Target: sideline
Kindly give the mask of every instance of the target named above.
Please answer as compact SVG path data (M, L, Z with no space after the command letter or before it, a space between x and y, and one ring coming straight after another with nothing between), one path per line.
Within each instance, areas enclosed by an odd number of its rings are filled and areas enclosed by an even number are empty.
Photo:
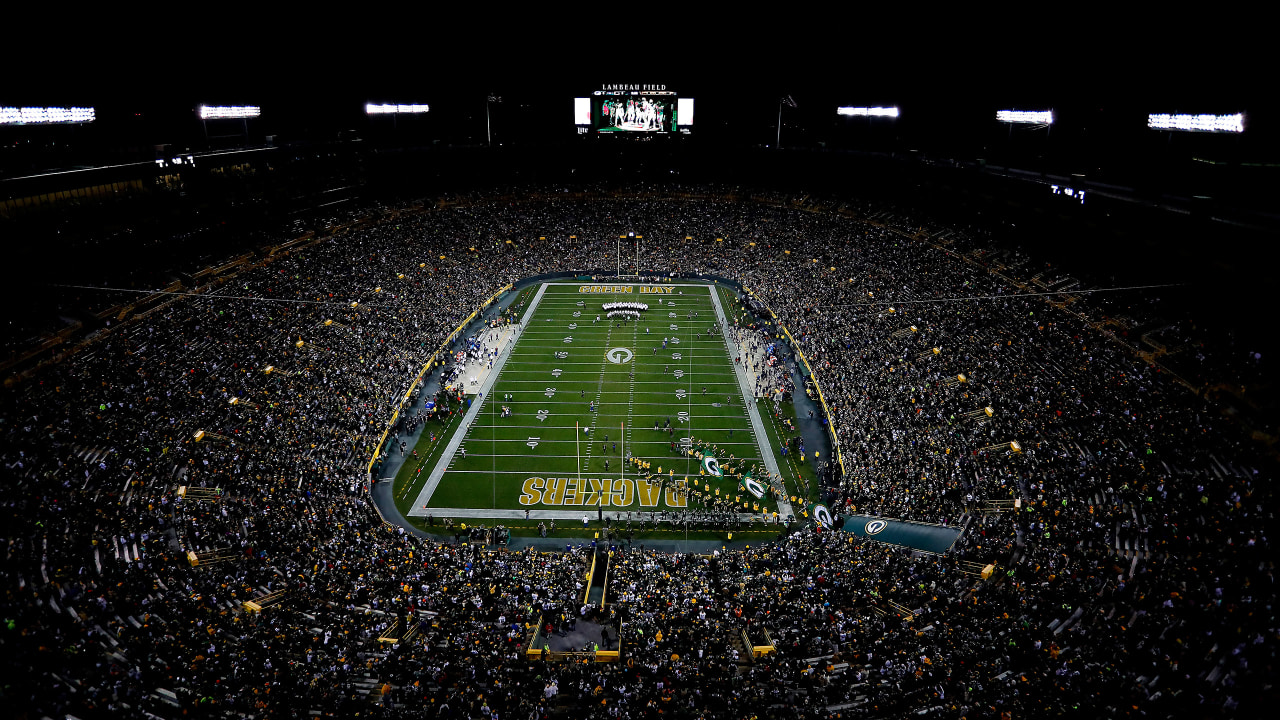
M778 477L782 476L768 435L759 413L746 371L741 363L733 363L742 399L747 405L748 415L767 470ZM741 356L741 351L734 339L720 300L717 285L710 285L713 306L722 331L722 337L731 356ZM786 496L776 501L779 515L783 517L794 517L794 510Z
M468 410L462 422L446 446L444 451L432 470L431 474L407 514L410 517L426 516L431 509L426 507L462 443L473 422L488 401L490 392L502 370L545 294L548 284L544 282L530 303L518 329L507 345L500 351L493 368L481 384L477 397ZM495 509L486 512L497 512Z

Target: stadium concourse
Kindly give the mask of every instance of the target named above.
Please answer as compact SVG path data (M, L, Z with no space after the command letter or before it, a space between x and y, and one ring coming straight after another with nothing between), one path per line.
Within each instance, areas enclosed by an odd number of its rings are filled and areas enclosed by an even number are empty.
M345 717L834 717L1259 716L1273 691L1276 642L1274 565L1266 532L1274 511L1270 467L1213 409L1091 325L1089 296L1067 305L1019 295L1017 268L984 267L980 231L937 226L924 214L844 202L817 209L796 198L719 188L644 188L628 194L547 188L499 197L453 197L367 223L245 269L229 281L112 328L60 362L47 366L3 392L6 535L3 659L6 705L14 718ZM582 603L590 554L578 548L556 554L426 539L382 522L367 497L366 466L393 410L419 369L461 321L504 284L535 275L612 268L618 234L643 228L642 273L733 278L776 313L818 374L843 455L845 473L824 497L841 511L959 526L965 531L948 554L932 556L802 524L772 542L698 555L619 549L602 607ZM554 663L526 653L533 630L573 617L617 628L620 663ZM737 639L776 646L777 653L751 658Z

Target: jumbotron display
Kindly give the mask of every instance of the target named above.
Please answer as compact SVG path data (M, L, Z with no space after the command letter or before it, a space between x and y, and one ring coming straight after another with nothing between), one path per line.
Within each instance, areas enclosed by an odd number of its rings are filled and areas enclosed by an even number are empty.
M693 98L679 98L676 92L667 90L665 85L638 85L604 85L603 89L594 91L591 97L576 98L574 107L575 123L580 134L592 133L649 134L690 133L693 116Z
M599 94L592 97L592 129L598 132L621 132L668 133L676 130L677 104L674 93L647 95L635 93L618 93L614 94Z

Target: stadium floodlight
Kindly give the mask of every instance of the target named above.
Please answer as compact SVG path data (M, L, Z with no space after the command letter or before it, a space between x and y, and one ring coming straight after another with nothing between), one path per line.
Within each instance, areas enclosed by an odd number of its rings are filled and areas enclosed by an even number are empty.
M379 104L367 103L365 107L366 114L370 115L383 114L417 114L426 113L430 110L428 104Z
M96 119L95 108L88 107L0 107L0 125L73 124L80 124L92 122Z
M998 122L1017 124L1032 124L1049 125L1054 122L1053 113L1051 110L1039 111L1001 110L996 113Z
M896 106L892 107L841 107L837 108L838 115L855 116L886 117L899 118L899 109Z
M1148 128L1163 130L1193 132L1224 132L1239 133L1243 132L1243 113L1237 113L1232 115L1222 115L1202 114L1198 115L1182 114L1149 114L1148 121Z
M216 119L243 119L259 117L261 113L260 107L256 106L210 106L200 105L199 110L199 116L201 120Z

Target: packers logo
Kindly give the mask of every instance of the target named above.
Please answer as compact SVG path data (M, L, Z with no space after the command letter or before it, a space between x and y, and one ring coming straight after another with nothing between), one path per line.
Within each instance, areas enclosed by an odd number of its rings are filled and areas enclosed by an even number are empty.
M813 511L813 515L816 523L824 528L830 529L833 525L833 518L828 508L822 504L814 505Z
M867 535L874 535L884 530L888 525L887 521L880 519L877 519L867 522L864 528Z
M702 463L702 467L706 472L707 474L719 477L723 476L723 472L717 459L713 456L708 455L703 458Z

